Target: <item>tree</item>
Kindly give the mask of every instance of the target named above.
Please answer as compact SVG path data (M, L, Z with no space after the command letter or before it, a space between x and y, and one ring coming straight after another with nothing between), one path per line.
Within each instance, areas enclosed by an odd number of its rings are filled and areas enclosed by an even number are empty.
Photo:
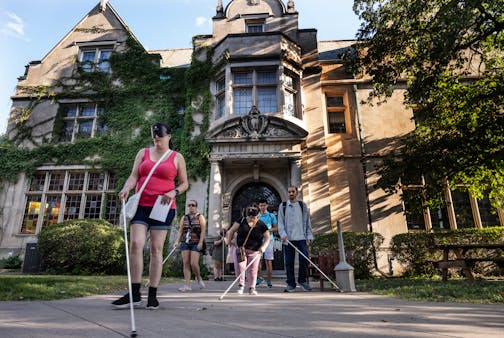
M403 138L400 147L387 156L379 170L381 176L378 185L388 191L395 191L399 183L405 185L419 182L421 176L425 177L426 185L424 198L428 205L437 204L446 179L453 184L462 185L475 197L481 199L487 192L495 207L504 207L504 199L504 0L355 0L354 9L362 21L358 36L357 55L352 64L364 76L371 76L373 83L373 90L369 99L386 100L399 82L407 83L405 102L414 109L415 130Z

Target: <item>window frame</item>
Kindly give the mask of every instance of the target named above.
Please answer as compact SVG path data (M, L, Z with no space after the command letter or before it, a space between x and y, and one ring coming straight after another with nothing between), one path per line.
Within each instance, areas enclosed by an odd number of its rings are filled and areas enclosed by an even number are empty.
M100 117L104 115L105 109L101 103L91 102L75 102L71 103L59 103L60 107L60 115L62 122L61 130L58 136L58 142L73 142L77 139L82 138L92 138L108 130L106 124L101 125ZM83 137L80 129L84 122L87 123L92 122L91 129L88 137ZM83 109L92 107L93 111L93 115L82 115ZM72 116L68 116L68 112L71 108L75 109L75 114ZM68 135L71 128L71 134L68 140ZM69 128L66 127L68 122L73 125L68 124Z
M333 135L350 134L351 132L350 125L348 97L347 93L343 91L324 91L324 103L326 114L327 134ZM344 121L344 125L342 129L339 129L341 131L337 131L338 129L331 129L331 114L342 114ZM338 106L329 106L329 98L333 97L337 97L342 99L342 105Z
M257 34L264 33L265 31L265 19L246 19L245 22L245 32L251 34ZM256 31L255 28L260 28Z
M115 190L117 186L118 178L115 174L108 172L86 169L70 169L66 170L46 170L37 172L30 183L29 188L25 194L25 208L18 231L18 235L31 235L38 234L44 227L67 220L74 219L93 218L104 218L113 224L119 224L120 213L119 201ZM71 174L84 174L84 180L80 190L75 189L71 189ZM51 190L49 186L52 175L60 175L63 174L63 187ZM59 204L57 211L51 210L47 204L47 200L52 200ZM98 207L94 206L93 215L86 214L86 208L94 202L95 204L99 203ZM92 175L98 175L100 183L90 188ZM75 212L71 213L71 218L68 208L76 208ZM42 185L40 179L44 175L44 182ZM34 179L37 179L38 184L32 184ZM52 211L52 218L46 213ZM38 213L35 212L38 203ZM95 187L99 189L89 189ZM31 201L34 205L29 205ZM99 198L99 201L93 200Z
M110 73L111 71L110 58L114 50L114 47L110 45L104 46L80 46L79 51L78 59L79 63L78 65L80 70L84 72L99 72ZM94 52L93 59L84 61L84 55L89 52ZM102 58L102 53L110 53L106 58ZM102 67L105 63L106 67Z
M231 73L232 83L231 88L233 101L232 110L232 115L247 115L252 106L256 106L262 114L275 114L279 112L279 93L278 89L280 84L279 77L279 69L277 65L276 67L252 67L244 68L238 67L232 68ZM259 94L260 90L265 88L274 89L275 95L275 106L274 111L263 111ZM239 113L236 112L236 92L241 89L250 89L251 107L246 107L246 111ZM243 83L235 84L235 74L251 74L251 83ZM260 73L274 73L274 82L260 83Z

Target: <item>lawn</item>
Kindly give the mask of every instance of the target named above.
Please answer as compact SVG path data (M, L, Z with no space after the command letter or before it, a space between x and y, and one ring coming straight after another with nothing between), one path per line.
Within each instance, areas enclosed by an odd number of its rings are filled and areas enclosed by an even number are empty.
M450 280L445 282L438 279L422 279L388 278L390 279L356 280L356 288L360 291L389 296L407 300L418 301L451 302L491 304L504 303L504 279L485 280L481 279L475 280L468 280L464 279Z
M390 296L407 300L422 301L478 303L491 304L504 304L504 279L486 280L476 280L472 281L463 279L444 282L440 280L422 279L389 278L391 279L355 280L355 284L358 291ZM45 300L51 300L80 297L102 294L127 289L127 276L72 276L48 275L0 274L0 301ZM161 283L168 283L181 280L172 278L163 278Z
M88 296L99 294L104 294L115 291L127 289L127 276L73 276L51 275L32 275L10 274L0 274L0 301L39 300L51 300L72 298ZM172 279L162 279L164 284L175 280Z

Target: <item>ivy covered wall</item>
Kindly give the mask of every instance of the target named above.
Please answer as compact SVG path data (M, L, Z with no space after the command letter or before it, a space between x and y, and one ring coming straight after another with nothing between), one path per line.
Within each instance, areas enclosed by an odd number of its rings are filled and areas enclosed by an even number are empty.
M32 88L29 94L31 102L27 107L20 110L11 122L15 122L16 136L9 140L3 135L0 141L0 158L7 160L0 161L0 174L3 180L16 181L20 172L25 172L30 177L40 165L88 165L111 171L119 175L119 188L129 175L134 158L138 150L151 144L150 126L157 121L165 122L172 127L175 149L183 154L187 163L188 177L206 179L209 172L208 154L210 149L203 136L208 128L212 101L209 86L214 69L211 60L211 49L197 51L198 55L203 56L203 61L193 55L191 66L187 68L159 68L159 55L147 53L132 37L127 42L129 49L120 53L114 53L110 59L112 72L108 73L79 71L76 76L69 79L59 79L54 88ZM33 130L27 123L35 106L48 100L56 103L59 99L88 99L92 102L99 102L105 107L105 113L100 117L107 126L108 131L92 138L78 139L73 142L59 142L59 136L63 128L61 110L55 118L52 137L46 139L31 150L19 146L22 140L31 137ZM195 123L192 115L197 113L203 115L203 119L198 128L200 133L194 137Z

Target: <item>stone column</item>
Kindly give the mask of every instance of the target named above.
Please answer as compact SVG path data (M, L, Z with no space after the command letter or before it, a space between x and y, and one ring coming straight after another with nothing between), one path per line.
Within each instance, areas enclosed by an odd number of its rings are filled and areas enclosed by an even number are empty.
M301 163L300 159L291 159L290 162L290 173L291 171L290 184L291 186L295 186L300 188L301 184Z
M222 204L221 206L222 186L221 167L219 161L215 160L211 160L210 183L209 194L207 227L209 236L216 236L221 227L222 220L221 218Z

